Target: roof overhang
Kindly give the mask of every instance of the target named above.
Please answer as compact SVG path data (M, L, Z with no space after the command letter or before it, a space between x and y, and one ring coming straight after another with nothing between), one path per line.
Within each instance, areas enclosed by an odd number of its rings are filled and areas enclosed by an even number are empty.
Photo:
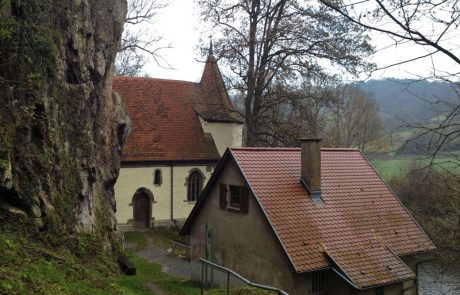
M238 124L240 125L245 123L245 121L231 120L215 119L204 119L206 122L211 123L227 123Z
M122 160L121 163L121 168L128 167L142 166L163 165L185 165L189 164L200 165L214 165L218 163L220 159L189 159L185 160Z
M416 279L416 275L410 269L396 254L390 247L386 246L381 248L392 255L394 259L399 262L400 266L405 268L409 271L404 278L399 275L393 278L382 283L367 284L363 284L362 277L361 279L357 276L352 275L346 270L348 269L338 261L335 256L328 251L325 245L322 245L323 252L332 266L331 269L341 278L351 286L355 289L360 290L364 290L397 283L411 280ZM382 272L377 274L369 274L372 276L382 275ZM388 273L390 273L392 269L387 269ZM382 269L379 270L382 271Z

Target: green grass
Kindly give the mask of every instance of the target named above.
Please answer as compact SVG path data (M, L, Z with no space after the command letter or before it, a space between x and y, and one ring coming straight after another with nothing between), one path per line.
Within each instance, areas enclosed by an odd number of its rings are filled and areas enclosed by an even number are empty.
M26 220L0 210L0 294L94 294L98 295L121 294L133 295L138 294L154 294L147 286L149 278L144 275L129 277L121 273L113 253L102 250L100 241L93 236L77 234L64 237L52 236L46 231L40 232Z
M134 277L121 274L115 262L115 258L111 256L98 257L91 261L80 259L66 249L55 249L51 251L39 242L33 242L19 236L8 233L0 233L0 294L108 294L155 294L147 287L151 281L171 294L199 294L200 289L197 283L182 280L163 273L160 265L151 263L138 257L132 252L126 253L129 259L137 268L137 273ZM143 242L140 237L136 236L136 240ZM131 240L134 235L129 235Z
M200 283L180 279L161 272L161 265L149 262L137 256L135 252L147 247L147 237L152 237L158 245L169 246L169 239L176 237L178 233L177 229L169 228L160 228L155 231L126 233L125 239L136 246L126 253L129 259L137 268L137 274L133 276L124 275L119 269L114 256L101 250L95 253L91 243L92 239L83 239L74 244L69 245L53 246L26 231L22 225L11 223L12 216L5 216L0 210L0 294L90 294L101 295L124 294L128 295L147 294L156 294L147 286L153 283L168 294L175 295L200 295ZM248 288L231 289L231 294L238 295L255 295L272 294L264 291ZM205 290L205 295L225 295L225 290L219 289ZM75 245L84 249L89 249L88 252L72 249Z
M149 233L153 241L156 246L164 249L168 249L171 248L171 244L170 240L172 240L187 244L188 242L187 238L179 235L179 229L176 227L171 227L173 226L169 227L157 227L151 231Z
M147 239L151 239L156 247L164 249L173 249L173 255L186 260L189 258L189 250L184 248L180 246L173 247L171 240L187 245L189 241L188 242L188 237L180 236L179 233L179 229L176 227L170 226L172 227L156 227L155 229L139 232L125 232L125 241L126 241L133 246L133 250L137 251L141 250L146 247L147 243Z
M147 243L147 239L150 238L156 246L163 249L167 249L171 248L171 240L177 241L185 244L189 243L187 237L179 236L179 229L175 227L157 227L157 228L140 232L124 232L125 240L130 243L134 245L134 250L140 250L146 247Z
M145 248L147 244L146 234L141 232L125 232L124 235L125 241L129 242L130 244L134 245L134 248L133 249L137 251Z
M122 285L131 289L135 289L141 286L147 286L148 282L153 282L158 286L171 294L185 295L190 294L199 294L199 284L185 280L179 279L166 274L161 271L161 266L157 264L151 263L143 259L138 257L133 253L129 251L128 256L129 260L137 267L137 274L134 276L122 276L118 281ZM144 294L154 294L152 292Z
M394 177L398 177L402 172L405 169L410 165L412 161L403 159L385 159L383 160L376 160L372 161L372 163L374 167L381 176L386 180L390 179Z
M146 276L144 270L140 269L141 276L126 276L121 274L115 262L115 257L105 254L87 259L78 258L74 253L64 248L49 249L47 245L40 242L30 240L16 234L0 232L0 294L111 294L154 294L147 286L148 281L152 280Z
M423 159L417 156L413 155L402 155L397 157L391 157L373 160L372 163L374 167L381 176L386 180L388 180L399 177L404 177L405 173L407 173L412 166L416 165L421 168L430 166L431 159ZM453 174L460 174L460 162L454 157L437 157L433 162L432 168L440 172L447 171Z

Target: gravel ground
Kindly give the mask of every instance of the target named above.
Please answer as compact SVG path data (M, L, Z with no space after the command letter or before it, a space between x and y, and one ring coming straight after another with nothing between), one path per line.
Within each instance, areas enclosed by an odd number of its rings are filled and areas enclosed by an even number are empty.
M170 275L180 278L188 280L190 279L191 273L190 262L173 256L169 256L167 251L156 246L154 244L150 237L146 235L147 243L146 247L136 252L137 255L151 262L159 264L162 266L162 271ZM128 249L130 245L126 245Z

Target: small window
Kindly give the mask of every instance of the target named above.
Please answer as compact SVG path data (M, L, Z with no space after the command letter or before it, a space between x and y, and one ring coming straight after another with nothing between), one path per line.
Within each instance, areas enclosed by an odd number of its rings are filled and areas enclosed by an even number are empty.
M248 188L244 186L229 185L229 204L228 208L233 210L237 210L243 213L247 213L248 211L249 203ZM227 191L223 183L220 190L220 206L223 210L226 206L226 202L227 196L226 198Z
M157 169L154 172L154 180L153 184L157 186L161 186L162 182L162 177L161 170Z
M241 204L241 187L239 186L230 185L229 187L230 189L230 206L234 208L240 208Z
M188 187L187 194L187 199L189 202L193 202L198 200L198 198L201 193L203 186L203 178L200 172L199 172L195 170L189 176L187 182L187 189Z
M326 286L325 277L325 272L313 272L311 278L311 294L314 295L324 295L328 294L326 293L325 284Z

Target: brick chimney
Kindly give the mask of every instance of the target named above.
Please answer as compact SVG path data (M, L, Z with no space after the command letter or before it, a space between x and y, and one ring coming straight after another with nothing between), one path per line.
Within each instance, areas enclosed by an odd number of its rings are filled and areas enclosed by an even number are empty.
M322 139L314 139L300 138L301 146L301 182L306 188L310 194L313 201L317 200L321 202L321 143Z

